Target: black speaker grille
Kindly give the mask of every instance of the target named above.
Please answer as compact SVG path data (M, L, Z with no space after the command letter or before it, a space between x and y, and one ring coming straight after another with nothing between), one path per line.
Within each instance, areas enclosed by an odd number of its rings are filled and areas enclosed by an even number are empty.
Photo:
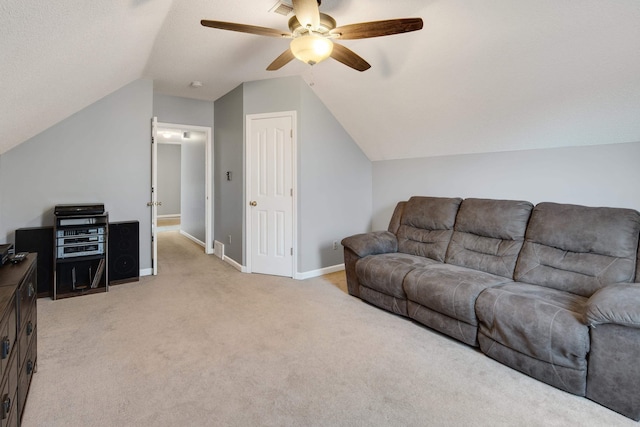
M54 237L53 227L37 227L35 228L23 228L15 230L15 252L34 252L38 254L37 263L37 278L36 276L38 298L51 295L53 287L53 265Z
M139 221L132 221L130 222L115 222L109 224L108 246L109 268L109 285L139 280Z

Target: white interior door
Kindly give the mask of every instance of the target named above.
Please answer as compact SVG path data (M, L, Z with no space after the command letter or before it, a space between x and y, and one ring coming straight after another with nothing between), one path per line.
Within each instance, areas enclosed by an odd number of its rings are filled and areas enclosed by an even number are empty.
M151 155L151 202L148 203L151 209L151 234L152 243L151 241L152 248L151 252L152 274L157 276L157 202L157 190L156 192L157 184L157 117L152 117L152 124Z
M294 112L278 114L247 115L247 192L248 199L247 242L248 266L250 272L293 277L294 241L294 144L293 132Z

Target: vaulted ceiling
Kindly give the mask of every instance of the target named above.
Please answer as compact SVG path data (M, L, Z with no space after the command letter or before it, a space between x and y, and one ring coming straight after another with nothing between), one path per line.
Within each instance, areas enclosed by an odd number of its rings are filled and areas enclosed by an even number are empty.
M200 19L237 22L286 30L288 18L269 11L277 0L61 0L57 1L2 0L0 8L0 154L139 77L152 79L158 93L213 101L243 82L292 75L302 76L371 160L419 157L452 154L640 141L640 1L628 0L323 0L320 10L334 17L339 25L392 18L421 17L425 23L422 31L386 37L341 42L371 63L372 68L362 74L330 59L313 67L294 61L275 73L264 70L288 45L288 41L202 27ZM204 83L199 89L188 86L195 79Z

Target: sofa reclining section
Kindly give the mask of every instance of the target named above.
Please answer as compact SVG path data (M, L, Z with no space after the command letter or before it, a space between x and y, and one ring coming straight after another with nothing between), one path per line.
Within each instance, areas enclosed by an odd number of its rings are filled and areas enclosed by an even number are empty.
M413 197L396 205L388 230L355 235L342 240L349 293L383 309L402 315L481 350L486 355L512 368L565 391L585 397L635 420L640 420L640 300L640 265L639 257L640 213L630 209L582 206L542 202L535 206L525 201L425 197Z

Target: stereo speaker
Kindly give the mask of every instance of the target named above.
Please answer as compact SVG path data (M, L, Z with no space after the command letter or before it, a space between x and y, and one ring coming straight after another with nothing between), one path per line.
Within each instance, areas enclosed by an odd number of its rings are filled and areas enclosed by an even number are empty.
M53 266L54 238L54 234L53 227L39 227L35 228L23 228L15 230L15 252L35 252L38 254L37 261L37 293L38 297L44 297L52 295L54 270Z
M139 221L132 221L130 222L114 222L109 224L108 241L108 253L109 265L108 273L109 285L125 283L139 280Z

